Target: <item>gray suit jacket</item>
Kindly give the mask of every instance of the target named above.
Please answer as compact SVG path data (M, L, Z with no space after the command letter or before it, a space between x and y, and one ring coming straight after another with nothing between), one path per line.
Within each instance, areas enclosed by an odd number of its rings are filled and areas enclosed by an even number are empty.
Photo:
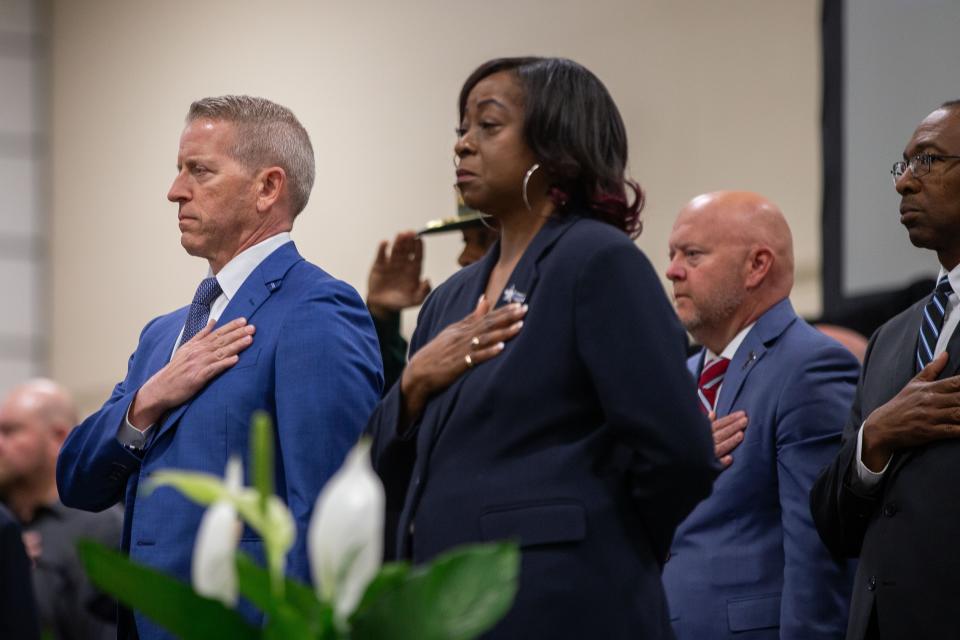
M870 413L896 395L914 377L914 355L925 298L886 323L872 336L852 409L845 428L844 444L838 456L816 481L811 496L812 512L822 539L835 554L860 558L852 599L847 638L853 640L864 638L872 609L876 609L877 621L885 638L960 638L960 618L955 611L960 598L960 552L960 440L944 440L896 453L878 489L870 494L861 493L849 483L856 450L857 431ZM949 361L940 378L956 375L960 366L960 332L955 332L948 344Z

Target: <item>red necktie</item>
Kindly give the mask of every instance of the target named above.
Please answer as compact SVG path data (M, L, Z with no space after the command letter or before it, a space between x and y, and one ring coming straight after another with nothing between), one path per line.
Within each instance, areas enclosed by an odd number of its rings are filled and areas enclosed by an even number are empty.
M701 409L706 415L715 409L717 395L725 374L730 362L728 358L719 357L713 360L704 366L699 379L698 388L698 393Z

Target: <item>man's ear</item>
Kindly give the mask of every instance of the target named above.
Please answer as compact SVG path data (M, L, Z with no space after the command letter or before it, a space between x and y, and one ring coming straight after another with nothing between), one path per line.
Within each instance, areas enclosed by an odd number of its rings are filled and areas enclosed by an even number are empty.
M261 170L258 175L257 180L257 208L258 212L263 213L271 209L281 197L286 181L285 171L280 166L273 166Z
M58 452L72 429L72 425L68 425L59 423L53 423L48 426L52 442Z
M762 246L751 248L747 269L746 284L747 289L753 289L761 285L767 276L774 262L774 254L768 247Z

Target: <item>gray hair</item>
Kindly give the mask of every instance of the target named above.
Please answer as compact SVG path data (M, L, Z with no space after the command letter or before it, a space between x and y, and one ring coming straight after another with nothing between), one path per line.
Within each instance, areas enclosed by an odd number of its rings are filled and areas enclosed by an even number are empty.
M289 190L294 218L304 209L308 201L315 177L315 165L313 149L307 132L291 111L287 108L262 98L243 95L228 95L201 99L192 103L186 118L187 123L202 119L229 122L236 126L236 139L232 156L252 171L275 165L284 169L290 186Z

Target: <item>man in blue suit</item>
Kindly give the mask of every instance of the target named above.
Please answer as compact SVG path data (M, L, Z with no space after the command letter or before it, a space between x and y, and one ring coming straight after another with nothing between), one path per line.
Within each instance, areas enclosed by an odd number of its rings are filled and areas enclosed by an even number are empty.
M808 493L818 473L838 451L844 419L850 407L859 366L851 353L798 318L788 299L793 283L793 253L790 229L777 207L757 194L720 191L695 198L679 214L669 240L671 262L666 275L672 281L678 316L704 350L689 360L690 371L699 379L701 409L712 418L717 456L725 467L715 483L712 495L698 505L677 530L663 577L674 628L679 639L759 638L808 640L843 637L853 572L847 563L834 561L819 539L808 507Z
M258 409L267 411L276 421L276 488L294 514L298 540L290 555L288 571L296 578L309 579L304 536L317 493L354 443L381 393L382 371L373 324L357 292L301 258L289 235L294 219L307 203L314 177L313 150L305 130L288 109L257 97L227 96L201 100L192 104L180 142L177 173L167 197L177 204L181 243L189 254L206 259L210 268L191 305L150 321L143 330L125 376L102 408L79 425L64 444L58 463L57 480L64 505L98 511L122 500L126 507L122 544L133 559L188 581L192 547L203 510L172 489L162 488L148 495L137 494L142 481L157 469L174 468L221 474L230 455L238 454L248 461L250 415ZM138 614L120 619L120 637L165 638L167 634ZM261 556L261 541L246 531L239 544L243 551Z

